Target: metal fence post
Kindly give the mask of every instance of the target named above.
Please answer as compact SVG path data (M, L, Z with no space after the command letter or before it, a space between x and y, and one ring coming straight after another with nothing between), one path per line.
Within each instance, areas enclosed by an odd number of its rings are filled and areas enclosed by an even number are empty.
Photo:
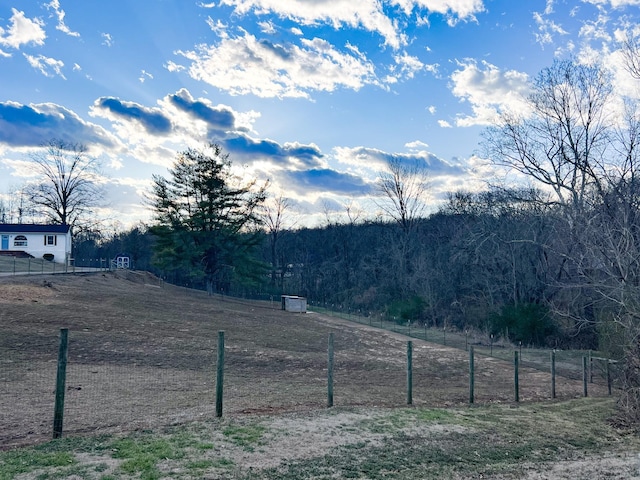
M412 341L407 341L407 404L412 406L413 402L413 386L412 377L413 379L412 370L412 354L413 346Z
M58 359L57 370L54 413L53 432L53 438L55 439L61 437L63 432L64 403L65 399L66 371L68 356L68 329L63 327L60 331L60 339Z
M327 385L327 407L333 407L334 401L333 383L334 371L334 334L329 332L328 341L328 362Z
M223 393L224 371L224 331L219 331L218 334L217 368L216 389L216 417L222 417L223 407Z

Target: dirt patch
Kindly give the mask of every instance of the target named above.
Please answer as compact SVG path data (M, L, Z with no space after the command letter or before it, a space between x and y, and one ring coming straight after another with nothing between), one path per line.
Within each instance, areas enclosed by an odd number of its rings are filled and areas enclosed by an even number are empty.
M70 343L66 401L65 430L71 434L109 429L115 430L166 424L176 417L211 418L214 414L218 331L225 331L225 415L270 414L286 412L307 412L325 408L327 397L327 334L335 334L334 405L339 406L394 407L406 405L406 336L317 314L296 314L280 311L278 303L245 301L216 297L167 285L146 273L88 274L0 278L0 424L7 427L0 432L0 447L43 439L50 433L59 331L68 327ZM414 339L413 401L416 406L445 406L468 404L468 352ZM479 355L476 361L476 403L513 402L513 368L511 363ZM550 374L523 367L520 372L520 398L524 403L549 399ZM581 382L559 378L557 388L559 399L581 396ZM605 388L593 385L589 395L606 395Z

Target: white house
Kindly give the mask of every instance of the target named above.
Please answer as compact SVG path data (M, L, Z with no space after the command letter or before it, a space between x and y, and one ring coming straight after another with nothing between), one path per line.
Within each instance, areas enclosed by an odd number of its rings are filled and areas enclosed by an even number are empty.
M60 263L68 264L71 257L71 234L69 225L14 224L0 224L0 254L15 254L26 253L35 258L45 258Z

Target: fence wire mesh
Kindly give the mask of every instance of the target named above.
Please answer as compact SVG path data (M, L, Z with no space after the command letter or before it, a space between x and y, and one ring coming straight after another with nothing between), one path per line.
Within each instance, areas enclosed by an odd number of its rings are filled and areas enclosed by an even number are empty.
M271 300L261 302L208 296L204 293L165 285L131 283L123 273L117 284L118 290L102 292L99 305L89 312L67 312L67 321L71 322L65 395L64 432L70 434L115 429L133 430L192 420L214 418L218 327L228 329L225 362L225 411L232 414L265 413L323 408L327 398L327 332L335 332L335 405L400 406L405 404L407 340L415 341L413 362L414 404L432 406L460 405L468 402L468 345L476 349L476 402L513 401L512 347L487 344L482 338L463 332L451 332L414 325L401 325L374 318L351 314L328 321L316 314L287 314L280 311L280 302ZM43 316L29 321L24 327L1 308L0 321L8 325L0 339L0 447L41 441L51 437L52 431L59 338L59 332L47 318L55 307L45 306ZM528 400L549 399L549 351L522 348L520 352L522 398ZM587 352L556 352L558 398L581 397L582 358ZM163 319L158 311L135 318L129 314L134 302L141 311L168 298L174 310ZM602 361L595 359L590 394L607 395ZM92 282L104 289L111 282L101 275L74 279L74 290ZM110 306L109 318L103 318L100 311ZM40 285L38 292L52 290ZM368 326L359 329L353 322ZM381 328L392 333L381 335Z

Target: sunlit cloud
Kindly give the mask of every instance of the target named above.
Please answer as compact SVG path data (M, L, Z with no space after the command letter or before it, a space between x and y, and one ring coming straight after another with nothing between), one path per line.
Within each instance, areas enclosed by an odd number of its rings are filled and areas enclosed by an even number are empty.
M51 77L58 76L66 80L66 78L62 72L62 68L64 67L64 63L60 60L58 60L41 55L34 56L32 55L24 54L25 57L30 65L37 70L43 75L47 77Z
M497 119L497 115L501 112L521 113L527 110L526 96L529 90L529 78L527 74L513 70L502 71L497 67L487 62L479 63L473 60L467 60L459 64L460 68L451 75L452 87L452 93L462 101L470 105L473 113L469 115L460 114L456 120L456 126L490 125Z
M240 36L223 38L217 45L199 45L196 50L179 53L192 62L188 72L192 77L234 95L252 94L261 97L297 97L308 98L313 91L333 91L339 88L358 90L368 84L378 84L373 64L358 54L341 52L325 40L318 38L309 40L301 38L300 45L274 43L266 39L259 39L243 30Z
M16 9L12 8L12 15L9 20L10 24L8 28L0 27L0 45L18 50L23 45L32 44L42 46L46 38L46 34L44 28L44 22L38 18L30 19L26 17L24 12Z
M75 37L80 37L79 33L71 30L65 23L65 18L66 14L64 10L61 9L59 0L51 0L51 2L44 5L47 9L52 9L54 12L58 20L58 24L56 25L56 29L70 36Z

